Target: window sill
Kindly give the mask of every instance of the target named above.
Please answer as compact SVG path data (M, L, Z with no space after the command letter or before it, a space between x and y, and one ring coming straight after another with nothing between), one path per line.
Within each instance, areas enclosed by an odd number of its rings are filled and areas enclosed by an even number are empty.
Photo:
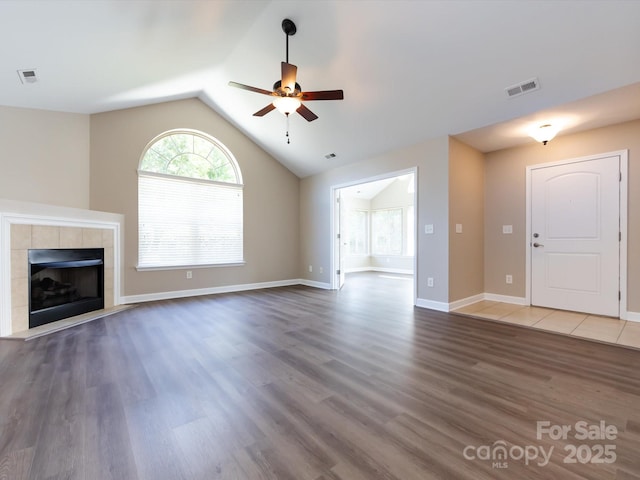
M242 262L228 263L221 264L191 265L160 266L140 266L138 265L135 267L137 271L159 271L197 269L207 268L226 267L243 266L247 263L243 261Z

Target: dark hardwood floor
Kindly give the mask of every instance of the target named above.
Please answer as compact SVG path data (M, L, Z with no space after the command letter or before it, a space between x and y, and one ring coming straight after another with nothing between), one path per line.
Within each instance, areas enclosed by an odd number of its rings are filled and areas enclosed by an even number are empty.
M411 280L397 275L353 274L339 293L299 286L150 303L28 342L0 340L0 479L127 479L171 480L222 479L333 480L520 479L640 479L640 351L412 307ZM577 439L576 422L584 421L592 432L602 422L609 427L609 439ZM571 426L566 438L537 437L537 421ZM507 458L484 459L503 445ZM552 454L544 467L541 449Z

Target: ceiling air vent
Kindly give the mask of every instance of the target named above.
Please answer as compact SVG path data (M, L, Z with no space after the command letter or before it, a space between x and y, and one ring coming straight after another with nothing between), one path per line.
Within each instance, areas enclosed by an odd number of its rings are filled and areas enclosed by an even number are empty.
M512 86L506 88L505 90L508 96L509 97L513 97L523 95L523 94L538 90L540 89L539 81L536 77L532 79L528 80Z
M20 79L23 84L31 83L35 83L37 80L36 71L33 69L29 69L25 70L18 70L18 74Z
M326 158L324 159L329 159L337 157L335 153L329 153L324 156Z

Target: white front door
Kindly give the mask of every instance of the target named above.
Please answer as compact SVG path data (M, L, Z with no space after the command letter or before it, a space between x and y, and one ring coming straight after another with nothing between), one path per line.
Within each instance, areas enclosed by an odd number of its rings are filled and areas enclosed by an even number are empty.
M617 155L552 166L532 167L531 172L531 301L533 305L618 317L619 313L620 245L620 159Z

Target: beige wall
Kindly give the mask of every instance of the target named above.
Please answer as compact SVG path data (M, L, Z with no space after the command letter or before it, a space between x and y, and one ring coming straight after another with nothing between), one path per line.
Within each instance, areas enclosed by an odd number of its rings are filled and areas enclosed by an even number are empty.
M640 187L640 120L630 122L556 138L546 146L534 144L499 151L486 154L485 194L485 291L490 293L522 297L526 295L525 288L526 239L525 233L526 199L525 177L526 166L628 149L629 153L628 186L628 300L627 311L640 312L640 296L633 294L640 290ZM513 235L503 235L501 227L506 224L513 224ZM513 274L513 285L505 285L505 274Z
M331 283L330 261L332 250L332 241L330 236L331 206L331 187L355 182L414 167L418 168L417 186L418 194L417 213L418 246L417 271L418 298L438 302L448 302L448 137L441 137L413 146L302 179L300 184L301 244L301 255L300 272L306 279L326 283ZM434 235L424 235L424 224L434 224ZM427 277L434 277L434 288L427 287ZM307 265L314 265L313 273L308 272ZM319 274L319 266L323 267L323 273Z
M439 138L300 180L199 100L192 99L88 116L0 106L0 144L3 148L3 172L0 176L0 196L8 199L121 213L125 215L124 296L301 278L326 283L331 281L330 187L418 167L417 298L439 302L451 302L483 292L524 298L525 293L525 168L529 165L625 149L629 149L628 268L628 311L640 312L640 298L632 293L640 288L640 188L640 124L640 120L556 138L545 147L535 143L483 155L455 139ZM195 269L192 280L187 280L183 270L137 272L137 165L144 146L160 132L181 127L201 130L217 138L233 152L241 167L245 184L245 266ZM513 225L513 235L502 235L502 225ZM425 224L434 224L434 235L424 234ZM455 234L455 223L463 224L463 234ZM505 274L513 275L513 285L505 284ZM427 277L434 277L434 288L427 287ZM308 272L308 265L314 265L313 273Z
M449 149L449 250L449 301L451 302L484 293L484 154L455 139L450 138ZM462 233L456 233L456 224L462 225Z
M91 208L125 214L125 243L124 280L126 296L294 279L299 277L299 179L222 118L196 98L136 108L91 115ZM234 155L241 169L244 183L244 266L193 269L193 279L186 279L185 270L171 270L138 272L135 268L137 263L137 169L140 157L147 143L159 134L174 128L188 128L202 131L221 141Z
M0 197L8 199L42 203L79 208L89 208L89 116L85 115L0 106L0 144L2 151L0 182Z

